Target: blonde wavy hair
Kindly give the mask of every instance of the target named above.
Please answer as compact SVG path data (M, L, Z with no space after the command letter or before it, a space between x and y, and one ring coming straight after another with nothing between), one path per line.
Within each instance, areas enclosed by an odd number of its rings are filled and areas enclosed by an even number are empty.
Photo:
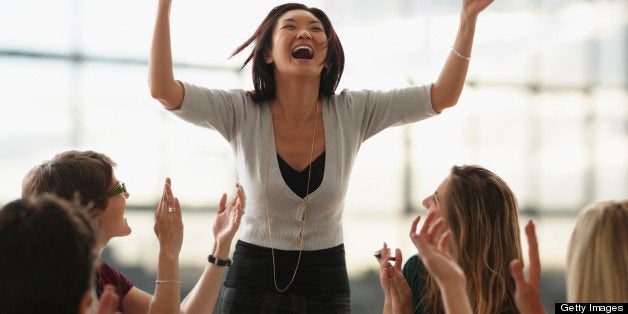
M509 262L514 259L522 260L522 255L518 214L518 203L514 194L504 180L491 171L476 165L452 166L447 193L443 198L447 213L447 219L452 235L450 251L467 276L467 290L474 313L500 313L506 311L517 312L514 300L515 284L509 273ZM421 302L425 306L426 312L433 313L444 312L439 289L433 277L427 273L425 280L425 288Z
M566 272L568 298L569 302L620 303L628 302L628 199L597 203L587 208L579 215L569 243Z

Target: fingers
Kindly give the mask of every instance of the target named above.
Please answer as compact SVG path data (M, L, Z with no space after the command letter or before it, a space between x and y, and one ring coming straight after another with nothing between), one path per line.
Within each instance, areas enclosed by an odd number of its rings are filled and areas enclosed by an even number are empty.
M538 248L538 244L536 235L534 222L530 219L526 225L525 230L528 242L529 250L529 262L530 260L529 277L530 281L536 284L540 282L541 268Z
M444 220L442 217L438 217L433 223L431 223L428 229L427 235L427 239L430 243L435 245L437 242L437 238L440 233L441 228L444 226Z
M430 226L435 219L436 217L435 213L433 211L429 211L427 216L419 232L419 235L423 234L427 234Z
M516 259L512 261L511 262L509 266L511 275L516 284L516 288L519 289L524 286L526 285L523 272L523 264L518 260Z
M401 270L402 262L402 253L400 249L398 248L395 249L395 254L394 267L399 270Z
M438 248L439 250L444 252L448 252L448 248L449 242L452 236L452 234L451 230L448 230L442 234L438 243Z
M112 314L116 311L118 303L119 297L115 291L114 285L106 285L103 290L103 292L100 298L96 314Z
M176 217L180 218L182 215L181 207L178 198L175 197L173 201L174 210L175 211L169 214L173 214Z
M389 250L386 243L384 241L383 246L384 247L375 254L378 254L379 254L379 257L376 255L376 257L380 265L380 268L384 268L387 266L388 262L387 258L389 255Z
M233 198L229 203L227 207L231 207L231 208L235 207L238 201L240 201L242 205L242 207L244 207L246 200L244 194L243 188L237 183L236 184L236 194Z
M390 276L390 293L394 303L399 304L412 304L411 299L411 292L406 280L401 271L395 269L391 267L389 270Z
M243 212L244 208L244 205L240 198L238 198L233 211L232 212L232 217L233 223L237 226L239 226Z
M236 183L237 193L238 198L239 198L242 203L243 210L246 206L246 195L245 195L243 187L238 183Z
M390 288L391 284L390 279L390 268L392 267L381 267L379 271L380 275L380 285L381 285L385 295L386 296L390 294Z
M221 198L219 203L218 214L223 213L226 208L226 204L227 196L224 192Z
M174 205L174 198L171 186L171 182L170 178L166 178L166 181L164 187L164 196L165 196L164 200L169 207L170 208L172 208Z
M164 186L162 192L162 197L161 201L167 203L167 190L166 192L167 187L170 187L171 183L171 181L169 177L166 177L164 184Z
M421 217L419 214L413 221L411 226L410 235L412 238L415 234L416 235L417 226L421 219Z

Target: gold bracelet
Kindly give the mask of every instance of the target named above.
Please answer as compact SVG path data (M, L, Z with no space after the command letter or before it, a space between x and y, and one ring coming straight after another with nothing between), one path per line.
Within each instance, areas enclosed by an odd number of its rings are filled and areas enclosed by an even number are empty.
M457 51L452 45L451 53L452 52L457 56L462 59L466 61L470 61L471 59L471 57L470 56L466 56Z
M180 284L181 282L181 280L156 280L155 282L156 284L165 283L176 283Z

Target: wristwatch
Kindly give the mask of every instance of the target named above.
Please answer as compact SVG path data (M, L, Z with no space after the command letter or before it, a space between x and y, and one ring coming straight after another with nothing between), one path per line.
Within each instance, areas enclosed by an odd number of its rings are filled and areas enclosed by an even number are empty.
M209 263L210 263L214 264L218 266L227 267L231 266L232 262L230 259L225 260L219 259L210 254L207 259Z

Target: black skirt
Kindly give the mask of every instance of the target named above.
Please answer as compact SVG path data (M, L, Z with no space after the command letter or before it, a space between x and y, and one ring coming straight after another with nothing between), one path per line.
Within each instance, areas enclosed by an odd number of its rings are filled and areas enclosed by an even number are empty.
M285 293L306 294L343 294L350 295L350 289L345 259L344 244L332 248L313 251L303 251L296 275L293 282ZM233 263L227 275L223 286L249 292L269 292L276 291L273 276L273 266L271 249L244 242L238 240L233 257ZM295 270L298 258L299 251L289 251L274 249L277 285L280 289L284 289L290 281Z

